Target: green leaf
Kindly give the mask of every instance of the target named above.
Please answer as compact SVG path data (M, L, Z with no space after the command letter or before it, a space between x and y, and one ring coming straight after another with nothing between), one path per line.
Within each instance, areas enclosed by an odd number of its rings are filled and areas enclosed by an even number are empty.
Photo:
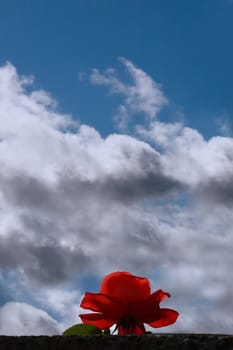
M63 332L63 335L67 336L76 335L87 335L100 334L102 333L100 329L93 325L89 324L76 324L67 329Z

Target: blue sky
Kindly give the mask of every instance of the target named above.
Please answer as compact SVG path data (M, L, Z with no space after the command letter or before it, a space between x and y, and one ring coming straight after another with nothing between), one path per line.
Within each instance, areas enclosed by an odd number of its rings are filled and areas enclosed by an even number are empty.
M1 5L0 26L1 54L0 58L2 63L9 61L16 65L20 74L35 74L37 86L51 92L59 102L61 108L106 134L112 131L111 115L115 107L114 100L106 99L106 94L78 81L79 72L88 72L95 67L102 69L111 66L117 67L117 58L122 55L143 69L162 85L167 96L181 110L190 126L202 131L208 137L217 133L215 119L221 117L230 119L233 107L231 86L232 80L232 66L233 52L231 42L232 26L232 4L229 0L170 1L136 1L132 2L128 1L71 1L67 4L63 1L42 1L32 4L28 1L8 1ZM88 101L90 95L92 102Z
M98 291L98 286L104 274L116 270L126 270L149 277L153 289L161 288L173 294L167 305L180 311L180 317L175 325L161 331L232 333L232 282L229 278L233 261L230 248L232 244L233 166L232 161L233 143L232 62L233 2L229 0L158 0L42 1L35 2L10 0L0 5L0 238L0 334L56 334L69 325L78 322L79 305L85 290Z

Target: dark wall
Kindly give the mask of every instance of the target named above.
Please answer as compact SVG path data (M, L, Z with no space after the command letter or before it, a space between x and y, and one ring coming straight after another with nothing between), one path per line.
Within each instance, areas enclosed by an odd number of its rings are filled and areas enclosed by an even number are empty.
M153 350L233 350L233 335L212 335L190 334L152 334L154 335L134 336L71 336L67 337L61 336L54 336L50 337L46 336L23 336L19 337L7 336L0 336L0 350L93 350L97 349L106 350Z

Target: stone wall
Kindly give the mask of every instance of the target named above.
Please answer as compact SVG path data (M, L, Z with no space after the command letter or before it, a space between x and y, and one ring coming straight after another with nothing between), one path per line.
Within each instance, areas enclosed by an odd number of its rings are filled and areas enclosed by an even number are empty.
M101 335L97 336L54 336L50 337L46 336L0 336L0 350L85 350L94 350L98 349L105 350L153 350L233 350L233 335L183 334L152 334L154 335L136 336L105 336Z

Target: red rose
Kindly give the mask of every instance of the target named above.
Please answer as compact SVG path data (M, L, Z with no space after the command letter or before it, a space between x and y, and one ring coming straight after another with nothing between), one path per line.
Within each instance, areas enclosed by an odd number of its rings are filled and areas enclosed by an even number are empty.
M179 314L175 310L164 308L160 308L160 302L165 298L171 295L161 290L161 289L151 294L149 279L135 276L127 272L114 272L104 277L100 289L100 293L94 293L86 292L81 304L81 308L90 309L96 313L81 314L80 317L84 323L95 325L100 329L105 329L110 327L115 324L119 334L141 334L145 333L144 322L155 328L166 326L175 322Z

